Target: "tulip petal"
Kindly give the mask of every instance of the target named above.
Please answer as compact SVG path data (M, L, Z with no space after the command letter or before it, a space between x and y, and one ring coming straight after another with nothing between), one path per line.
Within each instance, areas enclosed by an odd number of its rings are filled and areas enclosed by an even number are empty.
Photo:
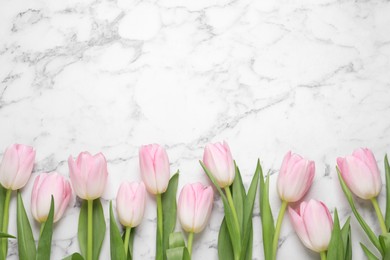
M291 221L298 236L302 242L307 248L312 249L312 246L307 233L306 228L303 221L302 215L304 212L305 211L301 211L299 215L295 210L294 210L290 207L288 207L288 210L290 218Z

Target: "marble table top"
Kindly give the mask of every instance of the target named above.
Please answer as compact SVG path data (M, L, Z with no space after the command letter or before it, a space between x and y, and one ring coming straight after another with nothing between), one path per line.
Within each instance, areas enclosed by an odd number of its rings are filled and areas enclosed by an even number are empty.
M390 2L382 0L367 1L303 0L164 0L154 1L102 0L96 1L0 0L0 150L15 142L32 145L38 152L33 177L40 172L56 171L68 177L67 157L86 150L92 153L103 152L108 160L109 184L102 199L108 221L108 202L115 198L119 184L125 180L139 180L138 149L142 144L159 143L164 145L170 157L172 173L180 168L179 188L190 182L209 183L199 164L206 143L225 140L230 144L234 158L240 167L245 185L248 186L259 157L265 171L271 170L271 204L275 216L280 204L275 188L276 177L284 154L290 150L316 161L316 174L312 188L306 197L324 201L332 211L337 207L342 223L351 213L338 182L335 167L336 157L350 154L356 147L369 147L374 151L383 174L383 157L390 149ZM74 196L63 218L55 226L51 259L58 259L78 250L77 225L80 202ZM144 220L136 232L134 259L154 259L156 219L155 199L149 195ZM217 234L223 215L222 203L217 195L210 222L205 231L195 238L193 259L217 259ZM285 218L282 228L278 259L319 259L318 255L311 252L302 245L291 226L289 219ZM253 259L263 259L258 201L253 212L254 240ZM353 259L364 258L359 242L370 243L352 216ZM359 209L375 231L380 233L371 204L358 200ZM33 178L23 190L23 197L36 237L40 229L31 217L29 203ZM16 233L16 199L11 200L10 233ZM17 243L10 241L8 259L17 259ZM109 240L106 235L100 259L109 258ZM384 190L379 201L384 211Z

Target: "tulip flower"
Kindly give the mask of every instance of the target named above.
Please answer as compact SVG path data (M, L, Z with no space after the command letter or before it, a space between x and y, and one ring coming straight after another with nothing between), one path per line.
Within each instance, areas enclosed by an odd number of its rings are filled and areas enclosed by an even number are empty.
M106 159L102 153L99 153L93 156L87 152L80 153L75 161L73 160L72 156L69 156L68 163L70 174L70 179L76 194L81 198L87 200L87 252L83 252L85 260L93 260L93 240L95 239L93 235L93 213L94 201L100 197L104 191L107 181L108 175ZM101 210L96 214L101 214L100 218L105 218ZM82 225L83 221L79 219L79 225ZM99 203L101 208L100 199L96 201Z
M119 218L120 223L125 227L125 236L124 245L125 255L127 256L129 245L129 240L130 236L131 228L137 226L141 223L144 213L146 197L146 191L145 186L143 182L138 183L136 182L123 182L119 188L116 200L117 210Z
M1 232L8 233L9 207L11 195L12 190L16 190L20 189L25 186L31 175L34 163L35 157L35 152L32 147L20 144L13 144L6 149L4 153L2 161L0 167L0 183L6 190L4 202L4 207L0 213L3 215L3 220ZM8 242L7 238L3 238L0 242L3 256L2 256L4 260L7 254Z
M342 177L349 188L354 194L363 199L369 199L377 197L381 190L382 183L379 170L377 164L376 160L373 154L369 149L365 148L366 149L361 148L354 151L353 154L344 158L337 158L337 165L340 170Z
M170 172L169 161L168 156L164 148L159 145L155 144L151 144L142 146L139 151L139 161L142 179L148 191L154 195L164 193L167 189L170 177Z
M277 181L277 190L282 202L277 221L275 230L275 234L273 240L273 253L274 259L276 259L276 255L279 237L281 226L288 203L297 201L301 199L306 193L312 184L315 173L315 162L302 158L300 155L292 154L290 150L285 156L282 163L279 173Z
M328 247L331 237L332 230L333 226L333 222L332 218L328 209L322 202L311 199L309 202L302 202L298 211L293 210L290 206L288 210L290 218L295 230L298 235L300 239L306 247L312 250L321 254L322 259Z
M14 144L7 148L3 156L0 168L0 182L3 187L7 189L17 190L25 186L31 175L35 158L35 152L32 147L24 145L18 144Z
M371 150L364 148L360 148L355 150L352 154L343 158L339 157L337 160L338 170L345 183L354 194L362 199L371 200L377 215L381 229L383 234L387 234L387 230L382 213L379 206L376 198L381 190L382 182L376 160Z
M117 210L120 222L123 226L132 228L138 226L141 222L143 217L145 205L146 195L146 191L145 186L143 182L138 183L136 182L123 182L119 188L116 200Z
M312 184L315 173L315 166L314 162L303 158L299 155L288 152L285 156L278 176L277 183L277 190L281 199L287 202L295 202L301 199L306 193Z
M188 242L188 249L190 256L192 249L192 244L194 233L200 233L205 227L211 214L213 203L213 191L212 187L208 186L204 186L200 183L196 183L192 184L188 184L184 186L180 194L178 202L178 216L182 227L185 231L189 233Z
M69 156L68 162L70 174L70 179L72 183L75 193L81 198L87 200L93 200L100 197L104 191L107 181L108 174L107 167L107 163L105 158L103 154L99 153L93 156L87 152L80 153L75 161L73 160L72 156Z
M227 143L223 142L224 143L207 144L204 150L203 161L207 168L212 174L221 188L224 188L232 184L235 176L235 167L231 152L229 147Z
M31 198L31 209L33 217L39 222L42 223L46 221L50 210L51 196L53 196L54 202L54 222L57 222L62 216L69 203L71 196L72 192L71 187L69 181L62 176L55 172L50 174L44 173L37 176L34 182Z

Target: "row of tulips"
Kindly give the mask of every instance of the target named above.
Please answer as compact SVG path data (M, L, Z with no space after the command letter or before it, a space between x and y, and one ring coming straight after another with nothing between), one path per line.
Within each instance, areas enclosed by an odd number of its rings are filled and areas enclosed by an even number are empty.
M267 260L276 260L280 232L284 216L287 209L292 224L303 244L308 248L320 254L321 259L352 259L351 234L349 219L341 226L335 209L333 219L327 206L322 202L312 199L300 202L310 188L315 174L315 163L291 152L287 153L282 163L277 180L277 191L282 202L275 226L269 201L269 174L264 176L259 160L248 190L245 190L239 169L233 159L229 146L225 142L206 145L201 165L223 201L225 215L220 227L218 242L218 254L220 259L229 260L241 260L252 259L253 229L252 217L256 194L260 183L260 213L262 225L264 256ZM54 223L60 219L68 206L72 193L72 187L75 194L83 200L79 216L78 235L80 253L75 253L63 259L81 259L98 260L106 229L106 223L100 198L105 188L108 176L107 163L103 153L92 155L87 152L80 153L76 159L70 156L68 160L70 182L63 176L55 172L39 174L35 179L31 196L31 214L41 225L37 248L35 243L29 220L25 211L20 191L27 183L31 175L35 158L35 152L32 147L15 144L6 149L0 167L0 259L6 259L8 247L8 240L17 238L8 233L9 207L12 191L17 191L17 234L19 259L50 259L51 243ZM120 185L116 199L117 216L122 227L118 228L113 211L112 203L110 201L110 237L111 259L132 259L135 229L142 221L145 205L147 191L155 196L157 204L156 259L161 260L191 259L194 234L201 232L205 227L212 212L214 193L213 187L198 183L186 184L180 193L177 206L176 199L179 172L171 176L168 155L161 146L154 144L140 147L139 160L142 182L125 182ZM357 149L352 155L337 159L337 169L341 186L355 216L378 252L371 252L365 245L360 244L368 259L387 259L390 255L390 166L385 156L386 194L387 200L385 218L376 199L381 190L382 185L379 168L371 151L367 149ZM377 215L382 232L378 237L361 216L356 208L352 194L371 201ZM176 223L176 210L183 230L188 233L186 242L181 232L174 232ZM297 209L288 205L299 202Z

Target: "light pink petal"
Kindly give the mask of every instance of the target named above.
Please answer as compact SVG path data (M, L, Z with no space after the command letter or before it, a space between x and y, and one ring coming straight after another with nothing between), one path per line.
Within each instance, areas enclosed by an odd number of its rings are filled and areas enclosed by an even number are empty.
M142 146L139 151L139 162L141 174L142 179L148 191L153 194L157 194L158 192L156 180L156 176L154 170L154 166L153 159L150 155L149 151L147 150L147 146Z
M93 161L89 162L92 164L89 168L90 168L90 172L88 173L87 184L87 193L88 199L94 199L99 198L102 194L104 192L107 181L108 176L107 167L107 163L105 158L103 154L99 153L93 157Z
M158 193L164 193L167 189L170 177L170 169L168 156L166 150L161 147L158 148L155 154L154 161L156 184Z
M83 177L80 172L79 168L77 167L77 163L73 160L72 156L69 156L68 161L69 173L71 182L74 190L77 195L78 196L83 199L86 199L86 190L85 181Z
M183 229L188 232L192 232L193 230L195 211L195 195L192 187L189 183L183 187L183 188L179 196L178 209L178 215Z
M288 207L289 216L295 230L298 236L302 242L307 248L312 249L312 246L307 233L302 217L302 214L305 213L301 211L300 214L299 214L290 207Z

